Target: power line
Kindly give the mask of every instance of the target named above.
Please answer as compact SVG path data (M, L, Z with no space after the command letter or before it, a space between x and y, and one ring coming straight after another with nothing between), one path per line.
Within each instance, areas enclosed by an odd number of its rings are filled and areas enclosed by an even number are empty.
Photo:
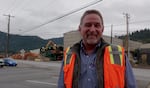
M51 35L59 35L59 34L61 35L60 33L54 32L53 33L52 32L50 33L50 32L46 32L46 33L36 33L36 34L42 34L43 35L43 34L46 34L46 35L51 34ZM150 20L143 20L143 21L134 21L134 22L130 22L131 24L133 23L136 24L137 23L147 22L150 21ZM119 33L125 33L126 32L126 30L116 30L116 31L113 31L113 34L115 32L115 33L118 33L119 32ZM113 28L115 26L116 27L116 26L122 26L122 25L125 26L126 24L115 24L115 25L113 25ZM129 32L134 32L130 30L134 30L138 28L131 28L131 26L130 26L130 29ZM111 25L106 25L105 27L111 27ZM105 31L110 31L110 30L105 30ZM115 29L114 30L115 30Z
M18 0L14 0L11 4L7 9L5 9L4 13L5 13L11 9L12 9L12 8L16 2Z
M14 12L14 14L18 14L18 12L20 13L21 7L23 7L23 5L26 3L27 0L24 0L24 1L19 0L22 2L19 2L19 5L16 4L17 6L15 6L13 8L11 8L11 10L8 12L11 13ZM18 10L18 11L15 12L15 9ZM29 1L28 2L29 2ZM18 9L19 9L19 10Z
M130 22L130 24L141 23L150 22L150 20L143 20L141 21L136 21Z
M134 24L141 23L150 22L150 20L143 20L139 21L135 21L128 23L130 24ZM125 26L127 24L115 24L112 26ZM105 25L105 27L111 27L111 25Z
M103 0L98 0L93 2L92 2L80 8L78 8L68 13L63 15L50 20L42 24L30 29L23 32L21 33L23 33L35 30L36 29L48 24L60 19L70 15L83 9L96 4L101 1Z

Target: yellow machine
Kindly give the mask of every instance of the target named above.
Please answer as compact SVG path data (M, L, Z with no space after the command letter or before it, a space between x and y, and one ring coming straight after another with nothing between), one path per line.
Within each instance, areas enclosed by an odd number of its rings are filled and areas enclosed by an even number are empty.
M43 56L50 58L50 60L54 60L52 61L58 60L62 60L63 58L63 47L61 46L59 46L52 41L49 41L46 45L46 46L41 48L40 50L40 54Z

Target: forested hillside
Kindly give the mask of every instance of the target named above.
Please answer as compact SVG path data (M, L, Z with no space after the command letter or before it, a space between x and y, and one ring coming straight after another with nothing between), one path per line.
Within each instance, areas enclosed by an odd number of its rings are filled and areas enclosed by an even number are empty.
M133 32L129 34L130 39L136 41L138 41L144 43L150 43L150 29L149 28L145 28L145 29L138 31ZM121 36L119 36L119 38L124 39L125 37L125 35Z
M28 50L40 48L43 46L44 46L49 42L47 41L51 40L57 44L60 45L64 44L63 43L63 37L58 38L54 38L45 40L39 37L35 36L26 36L14 35L10 34L9 45L9 51L13 52L17 52L22 49ZM6 44L7 40L6 33L2 32L0 32L0 52L4 52L6 48Z

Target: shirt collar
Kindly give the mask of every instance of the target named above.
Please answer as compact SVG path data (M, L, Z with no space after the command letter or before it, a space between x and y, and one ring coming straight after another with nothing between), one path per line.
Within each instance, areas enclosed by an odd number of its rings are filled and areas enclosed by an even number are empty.
M83 50L84 53L85 51L85 49L83 43L83 39L80 43L80 47L82 51ZM99 48L101 44L101 41L99 41L99 42L96 46L94 52L98 50L96 49Z

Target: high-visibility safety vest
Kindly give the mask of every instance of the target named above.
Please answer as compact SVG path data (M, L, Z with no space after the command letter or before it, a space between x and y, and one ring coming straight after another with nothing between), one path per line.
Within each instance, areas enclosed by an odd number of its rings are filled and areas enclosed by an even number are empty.
M104 61L104 67L103 65L104 69L104 88L124 88L125 82L125 63L124 52L124 48L118 45L111 45L106 47L105 46ZM72 83L73 77L74 67L76 56L76 54L72 52L71 51L70 47L69 47L65 50L64 55L64 68L63 66L64 73L64 83L66 88L72 88Z

